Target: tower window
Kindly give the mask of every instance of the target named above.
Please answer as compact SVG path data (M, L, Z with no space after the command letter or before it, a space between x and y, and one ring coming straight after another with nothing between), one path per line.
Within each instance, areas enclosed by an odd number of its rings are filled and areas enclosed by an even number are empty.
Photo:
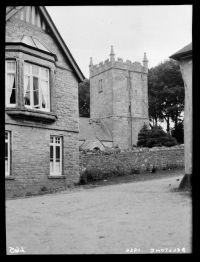
M102 81L102 79L99 79L98 87L98 91L99 93L103 92Z

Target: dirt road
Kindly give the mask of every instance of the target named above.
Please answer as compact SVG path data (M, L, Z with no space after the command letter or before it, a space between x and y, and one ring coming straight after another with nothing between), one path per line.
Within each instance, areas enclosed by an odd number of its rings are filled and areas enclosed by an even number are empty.
M171 252L174 253L191 253L191 226L191 198L188 194L173 191L171 190L179 185L177 179L182 179L181 175L174 177L170 177L147 181L127 183L87 189L82 189L78 191L58 193L54 195L45 195L36 197L6 201L6 210L7 254L17 254L17 247L19 252L29 254L96 254L159 253Z

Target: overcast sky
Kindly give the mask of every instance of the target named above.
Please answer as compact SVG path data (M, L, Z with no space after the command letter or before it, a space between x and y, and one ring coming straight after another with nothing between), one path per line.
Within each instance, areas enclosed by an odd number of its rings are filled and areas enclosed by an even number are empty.
M96 64L109 58L110 46L113 45L116 56L126 60L137 61L142 62L144 53L146 51L149 62L149 68L154 67L174 53L192 41L192 5L185 5L135 6L131 5L129 6L48 6L46 7L54 23L84 75L89 78L89 68L88 68L90 57L94 58L92 63Z

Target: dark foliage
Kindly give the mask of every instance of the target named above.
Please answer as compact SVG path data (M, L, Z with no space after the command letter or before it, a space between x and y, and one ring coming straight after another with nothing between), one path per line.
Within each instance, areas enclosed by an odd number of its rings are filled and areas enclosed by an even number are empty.
M179 144L183 144L184 142L184 127L183 122L178 123L173 129L172 132L172 136L176 138L176 139Z
M90 117L90 88L89 81L90 80L86 79L84 81L80 83L78 88L79 100L79 115L83 117Z
M142 147L150 147L148 148L155 147L165 146L169 147L173 146L177 144L177 142L175 138L168 134L159 126L154 126L150 128L152 129L148 129L147 125L144 125L142 129L140 131L138 135L138 139L137 146Z
M157 126L158 121L166 121L167 125L167 131L171 130L170 129L170 120L174 123L175 127L181 119L181 114L184 108L184 85L181 72L180 67L177 61L170 59L162 63L157 66L150 69L148 75L148 87L149 109L149 116L151 121Z

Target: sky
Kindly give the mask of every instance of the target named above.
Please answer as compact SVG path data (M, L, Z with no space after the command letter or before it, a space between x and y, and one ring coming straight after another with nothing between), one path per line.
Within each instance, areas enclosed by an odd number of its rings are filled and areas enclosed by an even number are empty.
M93 64L97 64L109 58L111 45L113 45L116 58L121 58L125 61L128 60L142 62L145 51L149 62L149 68L153 67L166 60L173 54L188 44L192 41L192 5L160 5L138 6L131 5L127 6L45 6L59 32L85 77L89 79L89 65L90 57L93 57Z

